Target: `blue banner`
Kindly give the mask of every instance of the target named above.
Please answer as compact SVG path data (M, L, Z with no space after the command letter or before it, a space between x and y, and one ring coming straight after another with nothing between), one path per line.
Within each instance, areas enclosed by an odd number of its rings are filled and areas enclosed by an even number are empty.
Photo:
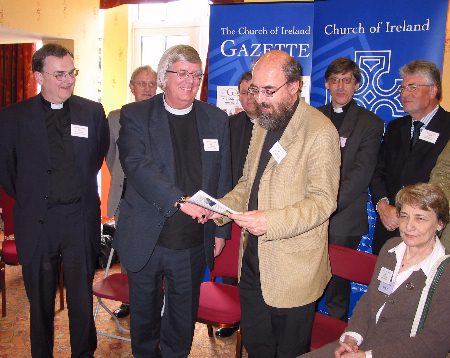
M399 74L400 67L414 59L425 59L433 62L442 70L448 0L425 1L421 0L401 0L376 2L369 0L328 0L315 3L313 66L312 78L311 101L312 106L319 106L330 102L329 95L324 86L324 73L330 62L337 57L346 57L354 60L360 66L362 77L360 88L355 94L356 101L388 122L393 118L404 115L397 90L401 80Z
M210 38L208 58L208 102L217 105L231 114L239 104L237 89L238 80L243 73L251 69L251 64L266 52L276 49L285 51L300 61L304 71L304 90L302 94L309 102L309 93L312 64L313 19L314 9L314 3L278 3L276 4L246 4L224 5L212 5L210 17Z

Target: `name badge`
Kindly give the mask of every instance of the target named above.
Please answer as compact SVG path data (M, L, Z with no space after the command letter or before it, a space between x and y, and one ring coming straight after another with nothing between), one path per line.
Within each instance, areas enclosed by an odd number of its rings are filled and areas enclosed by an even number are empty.
M435 144L439 136L439 133L429 130L427 130L426 128L422 130L420 134L419 139L426 141L430 143Z
M341 148L345 147L347 139L348 138L342 137L340 137L340 146Z
M88 127L74 124L71 124L71 136L77 137L88 138Z
M272 155L275 160L279 165L281 161L282 161L287 154L287 153L278 141L277 141L269 151Z
M382 267L378 276L378 280L384 283L389 284L391 281L393 275L393 271L388 269L384 267Z
M219 146L218 139L203 139L204 149L206 151L219 151Z
M394 285L395 284L391 283L388 284L384 282L380 282L378 289L381 292L387 295L390 295L392 293Z

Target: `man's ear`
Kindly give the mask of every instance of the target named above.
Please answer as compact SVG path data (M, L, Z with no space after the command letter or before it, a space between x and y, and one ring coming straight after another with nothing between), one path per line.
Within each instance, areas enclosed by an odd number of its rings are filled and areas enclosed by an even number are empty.
M330 89L327 81L325 81L325 87L328 91Z
M43 82L43 74L41 72L35 71L34 70L33 74L37 83L41 86L42 86Z

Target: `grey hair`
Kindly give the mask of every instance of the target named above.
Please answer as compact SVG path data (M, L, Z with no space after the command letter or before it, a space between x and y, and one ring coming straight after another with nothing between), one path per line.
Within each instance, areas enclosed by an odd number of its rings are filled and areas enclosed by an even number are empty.
M400 74L403 79L407 75L419 75L423 77L427 80L429 85L434 85L437 87L436 98L437 100L441 100L442 94L441 76L439 70L435 64L429 61L423 60L415 60L400 68Z
M166 50L162 56L159 62L157 70L157 83L161 90L165 91L166 84L167 78L167 70L175 63L181 61L186 61L190 63L203 65L198 52L194 48L188 45L175 45Z
M130 79L130 83L132 83L140 73L144 72L148 72L152 74L156 75L156 71L154 71L152 67L148 65L143 65L145 66L140 66L135 69L132 74Z

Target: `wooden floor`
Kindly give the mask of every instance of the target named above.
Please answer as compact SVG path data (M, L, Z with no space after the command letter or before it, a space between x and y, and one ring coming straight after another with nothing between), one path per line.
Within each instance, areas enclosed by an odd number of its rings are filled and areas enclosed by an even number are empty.
M7 316L0 319L0 358L14 358L31 357L29 337L29 307L24 288L20 266L6 266L7 305ZM228 338L209 338L205 325L197 323L190 358L225 357L234 357L236 334ZM67 306L65 310L55 312L55 337L54 354L55 358L61 358L70 357L70 348L68 328ZM130 343L109 338L98 336L98 347L94 357L132 357ZM98 329L117 334L114 323L104 310L101 310L96 325ZM103 271L97 271L95 281L102 277ZM122 319L124 326L129 326L129 319ZM109 306L115 308L118 304L111 302ZM59 310L59 300L55 307ZM119 267L114 267L114 271L118 271Z

